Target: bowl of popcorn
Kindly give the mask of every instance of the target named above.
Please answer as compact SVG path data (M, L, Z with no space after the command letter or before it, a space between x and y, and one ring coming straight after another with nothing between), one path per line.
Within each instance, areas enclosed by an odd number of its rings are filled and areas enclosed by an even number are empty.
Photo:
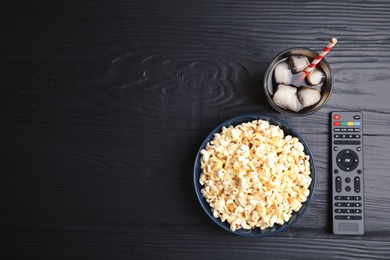
M291 126L281 120L270 116L258 114L249 114L232 118L219 125L206 137L197 154L194 169L194 180L195 190L200 203L205 212L214 222L227 231L238 235L250 237L261 237L273 235L286 229L298 221L307 210L314 192L316 180L316 172L314 159L309 147L301 135Z

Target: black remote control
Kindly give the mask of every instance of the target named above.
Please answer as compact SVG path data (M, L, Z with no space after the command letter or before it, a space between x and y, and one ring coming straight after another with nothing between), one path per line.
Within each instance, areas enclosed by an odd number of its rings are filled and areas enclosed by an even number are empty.
M340 111L331 113L331 134L332 186L332 212L333 234L358 235L364 235L364 199L363 190L364 186L363 169L363 120L361 112Z

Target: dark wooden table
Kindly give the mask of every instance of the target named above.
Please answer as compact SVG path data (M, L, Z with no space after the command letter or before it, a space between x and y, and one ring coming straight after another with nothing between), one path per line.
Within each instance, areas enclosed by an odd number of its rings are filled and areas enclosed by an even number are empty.
M390 140L389 136L390 120L390 3L386 1L342 1L331 3L324 1L264 1L116 0L104 1L12 1L0 3L1 28L0 126L0 259L230 259L390 259L390 254ZM310 146L316 160L318 177L316 189L310 208L294 226L276 236L257 239L234 236L214 224L203 211L196 198L192 180L192 170L197 151L202 141L213 128L229 118L248 113L259 113L274 116L286 121L300 131ZM364 114L364 164L366 212L366 232L364 236L336 236L331 233L330 208L329 113L335 110L359 110ZM303 117L293 117L277 113L266 101L262 87L263 75L273 57L284 49L300 46L320 51L333 36L339 41L326 58L334 72L334 90L328 104L315 114Z

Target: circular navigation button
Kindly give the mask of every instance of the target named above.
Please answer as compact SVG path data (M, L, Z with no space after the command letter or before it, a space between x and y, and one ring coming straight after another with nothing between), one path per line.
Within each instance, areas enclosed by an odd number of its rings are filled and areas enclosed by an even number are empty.
M356 153L352 150L348 149L344 149L337 154L336 158L336 162L339 168L344 171L352 171L357 167L359 163L359 159Z

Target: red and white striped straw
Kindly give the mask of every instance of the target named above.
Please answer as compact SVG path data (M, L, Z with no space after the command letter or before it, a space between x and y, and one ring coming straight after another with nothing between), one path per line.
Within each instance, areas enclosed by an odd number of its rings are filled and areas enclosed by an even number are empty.
M322 51L311 63L304 71L305 75L308 75L314 68L324 57L332 48L337 42L337 40L336 38L332 38L328 44Z

